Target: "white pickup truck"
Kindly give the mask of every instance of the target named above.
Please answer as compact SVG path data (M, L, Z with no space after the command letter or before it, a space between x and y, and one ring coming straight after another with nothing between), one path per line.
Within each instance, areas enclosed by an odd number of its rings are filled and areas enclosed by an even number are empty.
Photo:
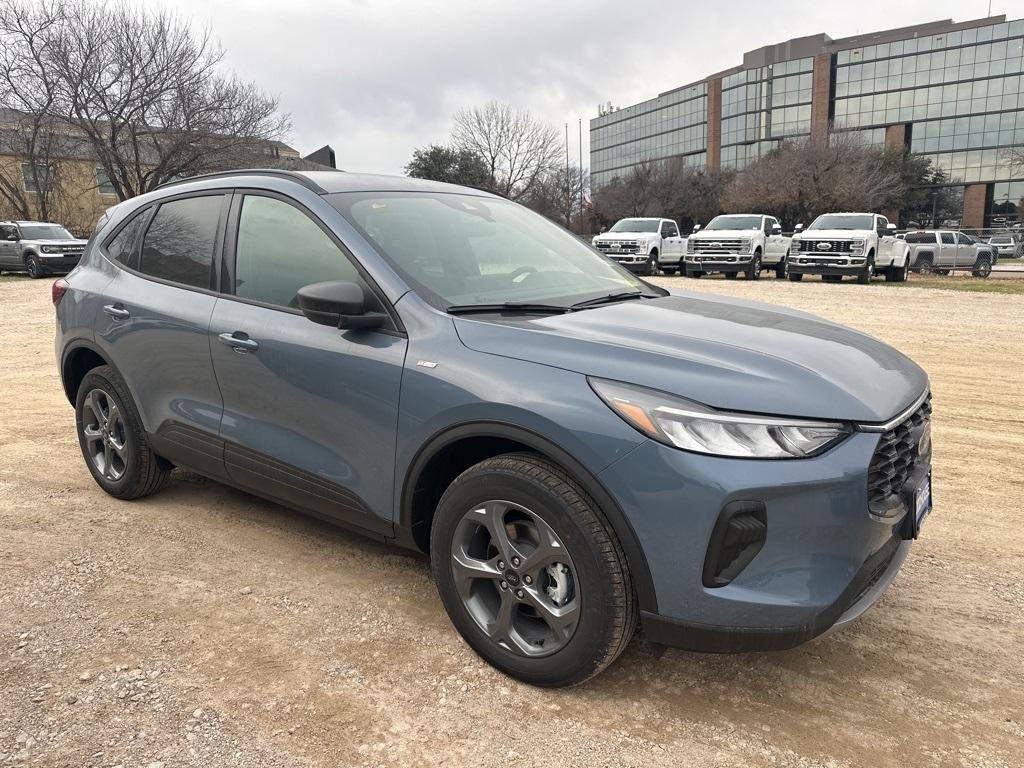
M789 238L783 236L780 224L774 217L762 214L731 214L716 216L702 230L698 225L686 241L685 272L686 277L699 277L710 272L723 272L727 278L735 278L740 271L749 279L758 279L763 267L773 267L778 278L784 277L790 242Z
M685 246L685 239L680 236L678 224L671 219L659 218L626 218L618 221L606 232L593 237L592 245L610 258L628 269L646 275L656 275L661 267L668 274L674 273L679 267Z
M828 213L818 216L806 230L799 225L792 239L788 261L789 280L798 281L806 274L821 275L824 281L839 282L845 276L855 276L859 283L866 284L877 274L882 273L889 282L906 281L910 265L908 244L896 237L896 228L882 215L870 213Z

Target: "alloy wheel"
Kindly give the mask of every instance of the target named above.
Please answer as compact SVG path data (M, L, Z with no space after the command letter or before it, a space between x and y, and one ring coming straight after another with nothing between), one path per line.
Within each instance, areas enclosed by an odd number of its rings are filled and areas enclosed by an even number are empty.
M102 477L114 481L120 480L126 472L130 453L127 437L127 428L120 409L112 397L102 389L93 389L88 393L83 408L82 427L89 459Z
M573 636L581 615L581 600L575 568L567 550L555 531L536 513L512 502L493 500L476 505L464 514L451 543L451 568L457 591L467 612L478 626L495 644L516 655L533 658L551 655L565 646Z

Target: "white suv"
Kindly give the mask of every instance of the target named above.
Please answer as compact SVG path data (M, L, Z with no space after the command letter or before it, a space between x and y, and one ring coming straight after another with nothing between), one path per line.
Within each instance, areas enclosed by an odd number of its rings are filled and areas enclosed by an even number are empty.
M866 284L878 273L884 274L888 282L906 281L909 269L909 246L896 237L896 229L883 215L870 213L827 213L819 216L803 231L799 224L791 242L788 264L789 280L800 281L806 273L821 275L824 281L839 282L845 276L855 276L859 283Z

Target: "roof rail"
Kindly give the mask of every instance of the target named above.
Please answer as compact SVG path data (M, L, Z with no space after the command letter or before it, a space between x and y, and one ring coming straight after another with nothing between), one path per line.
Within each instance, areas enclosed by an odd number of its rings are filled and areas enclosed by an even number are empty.
M297 172L286 170L254 168L250 169L241 169L209 173L178 179L160 184L155 189L162 189L176 185L209 179L224 178L235 176L260 175L272 176L293 181L320 195L327 194L326 190L307 176Z

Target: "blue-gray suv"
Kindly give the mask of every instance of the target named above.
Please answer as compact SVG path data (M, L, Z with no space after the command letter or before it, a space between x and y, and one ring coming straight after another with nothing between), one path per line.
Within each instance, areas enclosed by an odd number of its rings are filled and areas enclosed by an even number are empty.
M896 350L866 335L797 311L703 294L675 294L644 282L540 215L487 192L413 179L351 174L244 171L176 182L112 208L96 228L78 268L54 285L58 363L87 467L106 493L127 500L155 492L177 465L380 539L428 553L442 602L457 629L476 652L502 671L538 686L583 682L610 664L629 642L639 621L651 641L704 651L727 652L790 648L852 621L891 583L931 506L930 386L924 371Z

